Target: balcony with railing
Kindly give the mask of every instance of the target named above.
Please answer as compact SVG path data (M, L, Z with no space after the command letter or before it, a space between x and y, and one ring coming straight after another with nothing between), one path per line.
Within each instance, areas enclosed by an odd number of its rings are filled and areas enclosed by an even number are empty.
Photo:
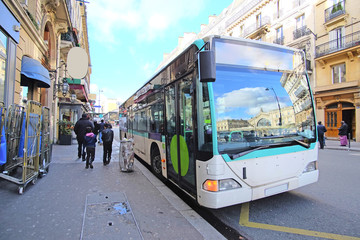
M335 18L344 14L345 14L345 1L341 1L337 3L330 7L325 10L325 22L327 22Z
M268 27L270 23L270 17L268 16L266 16L262 18L260 22L255 23L248 27L244 29L243 37L247 37L251 38L256 36L261 35L269 31Z
M354 33L344 36L344 37L333 40L320 45L316 46L316 58L332 53L349 48L359 45L360 47L360 31Z
M281 45L284 45L284 36L283 36L276 38L273 42L273 43Z
M310 34L310 32L306 25L305 26L298 28L293 31L293 40L295 40L299 38Z

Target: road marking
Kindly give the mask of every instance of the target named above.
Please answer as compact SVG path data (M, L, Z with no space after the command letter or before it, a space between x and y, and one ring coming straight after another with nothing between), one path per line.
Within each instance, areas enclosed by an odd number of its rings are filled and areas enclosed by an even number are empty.
M249 203L243 203L241 207L241 212L239 221L239 225L247 227L263 229L276 231L289 233L309 236L316 237L331 239L342 240L360 240L360 238L356 237L336 234L321 232L302 229L287 227L275 225L265 224L253 222L249 222Z

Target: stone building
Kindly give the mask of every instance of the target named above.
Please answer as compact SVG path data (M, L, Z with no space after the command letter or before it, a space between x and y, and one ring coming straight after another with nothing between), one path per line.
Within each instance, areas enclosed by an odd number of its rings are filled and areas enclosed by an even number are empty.
M1 63L5 73L0 73L0 77L3 83L0 87L0 99L7 106L11 104L22 104L22 99L33 100L39 102L50 109L51 117L50 121L52 138L55 142L57 138L57 122L59 118L59 102L66 102L70 104L79 101L81 107L85 112L87 99L85 95L89 90L91 68L86 77L79 83L81 91L76 91L74 87L69 86L66 79L70 77L66 73L67 53L71 47L80 46L89 54L89 50L86 27L86 6L82 3L75 0L0 0L0 39Z
M355 0L346 0L330 1L320 0L315 3L316 31L318 37L316 43L316 86L314 89L314 96L316 103L316 111L318 120L322 121L328 130L326 136L336 138L338 137L338 129L343 119L349 126L351 131L351 138L360 141L360 8L359 1Z

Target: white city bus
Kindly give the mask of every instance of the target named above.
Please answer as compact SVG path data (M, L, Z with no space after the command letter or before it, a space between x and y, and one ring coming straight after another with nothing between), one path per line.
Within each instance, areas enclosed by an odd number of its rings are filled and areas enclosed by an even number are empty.
M157 176L171 181L184 191L195 198L200 205L211 208L219 208L254 200L294 189L318 181L318 151L313 99L311 93L303 54L300 50L262 42L228 37L212 36L196 41L160 71L119 107L121 137L133 138L135 154L149 164Z

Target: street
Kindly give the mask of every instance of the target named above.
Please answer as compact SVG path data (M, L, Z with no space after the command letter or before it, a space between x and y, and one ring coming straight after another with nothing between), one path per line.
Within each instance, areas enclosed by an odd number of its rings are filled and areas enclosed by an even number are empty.
M259 240L274 239L360 239L360 201L358 200L360 195L360 189L357 184L360 179L359 175L360 163L360 152L339 150L331 150L327 149L319 151L319 161L320 177L317 183L289 192L244 204L211 211L224 222L241 233L245 238Z

